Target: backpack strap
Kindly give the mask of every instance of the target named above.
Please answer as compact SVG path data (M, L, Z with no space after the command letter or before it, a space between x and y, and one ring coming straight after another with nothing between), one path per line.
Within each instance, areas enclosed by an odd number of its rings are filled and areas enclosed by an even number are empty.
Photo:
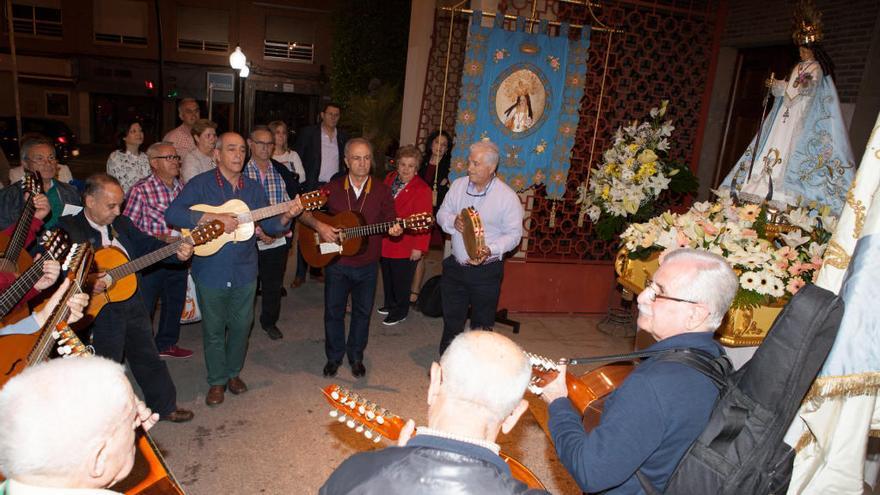
M575 358L566 359L568 365L576 365L598 363L605 362L624 361L640 359L650 357L667 352L666 350L656 350L652 351L640 351L631 353L606 355L593 357Z
M642 488L647 495L661 495L660 493L653 485L647 477L641 470L637 470L635 474Z
M684 349L674 349L666 351L659 355L656 360L661 361L676 362L692 368L700 372L709 378L721 392L727 387L728 381L728 377L731 373L732 369L732 365L729 359L725 354L715 357L703 350L691 348Z

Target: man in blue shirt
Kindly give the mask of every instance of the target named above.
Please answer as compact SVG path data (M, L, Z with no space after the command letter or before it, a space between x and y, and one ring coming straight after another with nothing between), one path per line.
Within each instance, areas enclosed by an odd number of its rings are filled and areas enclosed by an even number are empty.
M588 433L584 431L580 415L568 400L565 379L556 379L545 387L541 396L549 405L549 430L560 460L585 492L601 492L609 494L645 494L635 473L641 471L654 488L662 492L674 470L687 449L705 427L718 396L717 388L708 377L684 364L650 358L641 364L606 401L599 425ZM712 253L690 249L680 249L666 255L653 279L638 297L639 311L638 326L659 340L647 350L682 348L700 349L718 357L722 351L712 338L727 311L739 286L737 277L724 259ZM558 377L564 377L566 369L563 365Z
M203 341L209 386L205 404L216 405L223 402L226 387L235 395L247 391L247 386L239 376L244 363L250 329L253 321L253 307L256 288L258 260L255 236L246 241L228 243L214 254L206 257L196 256L193 261L192 270L203 320ZM228 233L235 231L240 217L230 213L206 213L190 210L191 206L198 204L218 206L232 199L240 199L252 210L268 206L268 201L261 184L242 174L246 150L245 141L240 135L231 132L224 134L218 139L214 155L217 168L198 175L189 181L166 211L166 219L169 224L184 228L192 228L200 224L220 219ZM291 219L303 212L301 204L297 199L283 215L260 221L261 230L270 235L279 235L288 230Z

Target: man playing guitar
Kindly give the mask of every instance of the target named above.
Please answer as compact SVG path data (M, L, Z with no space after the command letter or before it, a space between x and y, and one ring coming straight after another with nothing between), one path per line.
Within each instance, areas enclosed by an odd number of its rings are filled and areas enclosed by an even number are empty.
M381 249L381 237L367 237L365 249L359 254L347 257L343 256L336 262L326 267L324 298L325 351L327 359L323 372L324 376L335 376L344 356L348 358L354 377L363 377L366 372L363 360L368 338L370 320L375 293ZM345 146L344 159L350 173L330 181L325 187L328 198L327 205L331 214L347 211L359 212L368 224L393 221L396 216L394 200L387 185L370 177L373 151L371 143L362 137L348 140ZM308 211L299 218L303 224L317 231L323 242L338 243L340 230L318 220ZM350 294L352 305L350 330L346 343L345 332L345 320L346 304ZM399 236L404 231L400 225L395 224L386 232L392 236Z

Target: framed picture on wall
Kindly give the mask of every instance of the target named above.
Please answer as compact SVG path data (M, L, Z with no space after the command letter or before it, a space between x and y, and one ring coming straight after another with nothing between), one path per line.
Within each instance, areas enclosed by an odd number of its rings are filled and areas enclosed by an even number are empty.
M46 116L70 117L69 100L69 94L62 92L54 92L46 91Z

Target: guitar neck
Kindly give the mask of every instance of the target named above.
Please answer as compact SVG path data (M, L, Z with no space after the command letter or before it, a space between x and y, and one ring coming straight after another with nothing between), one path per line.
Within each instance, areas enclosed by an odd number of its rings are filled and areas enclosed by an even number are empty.
M257 222L264 219L279 215L289 210L294 200L287 201L250 211L251 212L239 214L238 218L240 222Z
M5 291L0 296L0 317L4 316L9 313L36 283L43 274L43 264L46 258L40 258L30 267Z
M44 361L52 350L54 343L53 331L65 322L69 316L70 312L67 303L71 296L80 291L77 280L72 280L71 284L65 292L60 301L40 330L40 335L36 344L32 349L28 357L28 363L33 364Z
M386 233L392 226L398 223L405 229L408 229L406 219L402 219L398 220L365 225L347 228L342 231L345 238L351 238L377 235Z
M163 260L168 257L177 252L181 243L186 242L192 244L192 239L190 235L165 246L141 257L107 271L107 274L114 280L118 280L124 277L137 272L158 262Z
M6 259L13 263L17 263L20 254L25 244L30 227L32 221L35 213L35 207L32 200L28 200L21 214L15 229L12 235L4 255Z

